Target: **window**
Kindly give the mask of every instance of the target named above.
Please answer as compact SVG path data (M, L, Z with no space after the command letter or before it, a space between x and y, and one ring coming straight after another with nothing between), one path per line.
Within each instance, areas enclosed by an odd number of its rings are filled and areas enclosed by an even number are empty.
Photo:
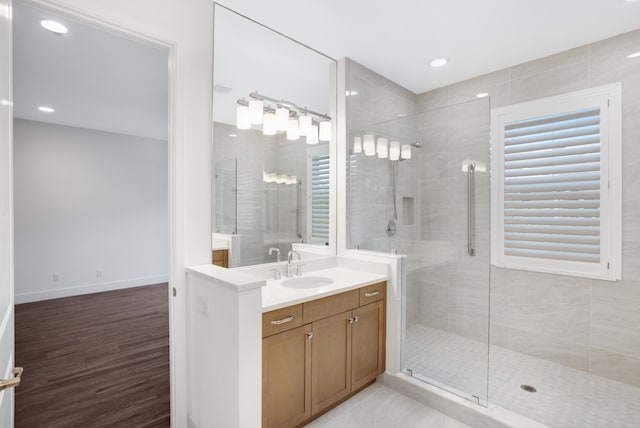
M330 154L314 154L311 150L309 155L311 176L309 181L311 186L309 194L310 201L309 242L328 245L329 240L330 218Z
M492 264L501 267L611 280L620 279L621 249L621 84L614 84L560 96L548 98L492 110L491 146L492 166Z

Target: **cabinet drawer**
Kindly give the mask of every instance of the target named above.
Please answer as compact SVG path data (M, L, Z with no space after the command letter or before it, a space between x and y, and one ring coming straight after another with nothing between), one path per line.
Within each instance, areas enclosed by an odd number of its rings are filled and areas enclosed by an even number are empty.
M262 337L266 337L275 334L301 326L303 321L302 312L302 304L292 306L268 312L263 314L262 329Z
M386 291L386 282L381 282L364 287L359 290L359 305L361 306L384 299Z
M359 301L358 290L353 290L351 291L327 297L304 303L303 306L303 321L305 324L311 322L347 311L348 311L357 307Z

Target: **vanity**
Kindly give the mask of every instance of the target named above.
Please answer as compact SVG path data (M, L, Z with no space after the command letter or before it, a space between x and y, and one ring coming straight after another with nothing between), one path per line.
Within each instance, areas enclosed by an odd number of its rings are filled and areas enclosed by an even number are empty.
M282 280L270 280L262 290L263 303L262 326L262 428L280 428L301 426L324 413L372 383L385 369L386 307L386 280L383 276L339 267L334 267Z

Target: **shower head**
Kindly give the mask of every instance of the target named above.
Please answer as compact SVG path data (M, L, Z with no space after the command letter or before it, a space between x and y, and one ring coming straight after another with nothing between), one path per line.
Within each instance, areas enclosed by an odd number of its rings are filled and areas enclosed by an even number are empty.
M422 149L423 147L422 143L418 141L411 143L411 146L416 147L414 148Z

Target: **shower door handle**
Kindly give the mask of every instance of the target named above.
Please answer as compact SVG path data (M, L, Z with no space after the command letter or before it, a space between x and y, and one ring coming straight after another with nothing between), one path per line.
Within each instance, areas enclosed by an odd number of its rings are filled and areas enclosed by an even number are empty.
M475 164L469 163L467 171L467 190L468 196L467 200L468 204L468 249L468 256L475 256L475 252L473 239L474 235L474 219L475 215L474 204L474 184Z

